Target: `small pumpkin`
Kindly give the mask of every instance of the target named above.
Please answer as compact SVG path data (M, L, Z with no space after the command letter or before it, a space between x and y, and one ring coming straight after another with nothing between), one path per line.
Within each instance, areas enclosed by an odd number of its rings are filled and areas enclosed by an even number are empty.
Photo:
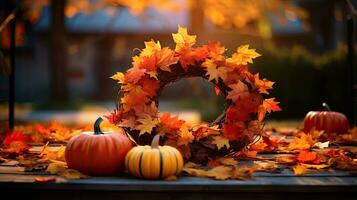
M132 147L132 143L124 133L125 132L107 132L103 133L100 128L100 124L103 120L102 118L98 118L94 125L94 133L90 132L84 132L73 137L69 141L66 147L65 156L68 167L79 171L85 174L94 175L99 175L103 176L116 174L124 169L124 160L127 153Z
M332 133L343 134L348 132L349 126L349 122L346 116L343 114L339 112L333 112L326 103L323 103L323 107L325 108L325 111L311 111L306 114L304 121L304 131L307 132L314 128L321 131L322 130L327 133Z
M129 173L137 177L141 177L147 179L159 179L166 178L170 176L178 175L182 171L183 165L183 159L181 154L176 148L169 146L159 146L159 142L160 136L156 135L153 139L151 146L147 145L143 146L137 146L130 150L125 159L125 166Z

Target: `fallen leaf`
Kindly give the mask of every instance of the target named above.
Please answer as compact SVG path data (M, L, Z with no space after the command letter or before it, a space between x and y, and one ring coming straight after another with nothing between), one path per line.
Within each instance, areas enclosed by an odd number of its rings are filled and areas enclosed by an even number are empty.
M41 176L37 176L33 179L37 182L56 182L57 178L55 177L49 177Z
M215 144L216 145L218 150L219 150L225 146L228 150L230 146L229 141L230 140L222 136L214 136L212 137L213 139L212 144Z
M300 164L299 164L297 165L296 165L292 167L294 174L298 176L303 175L307 173L308 173L308 169L304 166Z

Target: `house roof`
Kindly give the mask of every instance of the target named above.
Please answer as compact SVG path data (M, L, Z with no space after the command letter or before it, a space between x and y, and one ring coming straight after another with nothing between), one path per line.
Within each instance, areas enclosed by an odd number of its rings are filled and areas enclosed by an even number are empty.
M182 11L176 13L160 11L149 8L141 16L133 16L126 7L117 10L114 14L109 14L106 10L102 9L98 10L91 14L79 13L72 17L66 17L65 23L68 31L71 32L93 32L97 33L106 32L106 33L110 32L119 33L123 32L128 33L142 32L147 33L170 33L176 31L179 23L182 26L188 26L188 12ZM34 26L34 31L46 31L49 29L50 19L50 9L46 6L42 11L40 19Z

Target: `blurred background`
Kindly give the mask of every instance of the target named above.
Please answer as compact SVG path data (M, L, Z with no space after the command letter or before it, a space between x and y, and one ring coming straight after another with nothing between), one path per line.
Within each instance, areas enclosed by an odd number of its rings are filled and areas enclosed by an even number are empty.
M125 71L131 67L131 58L139 52L136 48L144 48L144 42L152 39L160 41L163 46L175 47L170 34L177 31L178 25L188 27L189 33L197 35L198 46L212 40L220 41L228 50L226 55L230 55L239 45L248 44L263 56L256 59L250 70L259 72L261 76L276 82L270 96L275 97L281 102L282 111L269 116L270 120L300 121L309 110L321 110L321 102L327 102L332 109L346 113L351 113L351 73L347 59L347 18L350 11L347 1L341 0L134 0L24 0L20 1L4 0L0 2L0 20L3 25L10 14L16 11L16 26L15 30L16 42L15 95L15 115L17 122L56 120L66 122L90 122L100 115L109 113L115 106L118 85L108 77L119 71ZM223 99L215 95L213 85L200 78L187 78L179 81L167 87L160 98L160 111L168 111L178 113L182 118L194 121L215 119L223 110ZM9 25L0 26L0 61L0 99L6 99L8 94L10 33ZM2 119L7 117L7 104L4 100L0 106ZM350 0L351 5L357 6L357 0Z

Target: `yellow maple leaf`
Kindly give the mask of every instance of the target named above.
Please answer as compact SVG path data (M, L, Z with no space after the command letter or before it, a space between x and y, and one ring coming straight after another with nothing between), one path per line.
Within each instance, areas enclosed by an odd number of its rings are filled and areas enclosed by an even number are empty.
M142 117L137 120L140 124L134 128L137 130L141 130L140 131L139 135L146 134L144 133L148 133L150 134L152 130L159 122L160 121L156 118L153 118L149 115L148 114L144 114Z
M176 43L176 47L175 50L176 52L180 52L182 50L191 48L196 42L196 36L194 35L188 35L187 28L184 28L180 26L178 26L178 33L174 33L172 34L174 42Z
M239 81L235 84L228 85L232 90L228 92L228 94L227 98L233 100L234 102L239 98L249 94L248 88L247 85L242 82L243 81L237 80Z
M213 136L213 139L212 144L216 144L216 145L218 149L218 150L224 147L225 145L227 149L230 147L229 141L230 140L222 136Z
M246 65L249 63L253 63L253 59L258 57L261 56L260 54L255 51L255 49L249 49L249 45L242 45L237 48L236 53L233 54L232 57L227 59L227 62L233 63L237 65Z
M145 46L145 48L141 51L140 56L146 56L148 57L154 54L155 54L156 51L160 51L161 50L161 46L159 41L158 40L156 44L155 41L151 40L151 41L144 42Z
M210 77L209 78L208 80L210 81L215 80L218 82L220 77L223 80L225 80L227 75L227 71L226 68L222 67L217 67L213 60L207 60L201 65L206 68L206 76Z
M294 137L293 141L289 144L288 149L292 150L303 149L307 149L311 148L314 144L315 142L310 134L306 134L302 132L297 136Z
M124 82L124 76L125 76L122 72L118 72L109 78L111 78L111 79L119 81L118 82L118 83L123 84Z
M179 130L179 136L180 136L177 143L179 146L183 145L187 145L193 141L194 139L194 137L192 133L188 128L186 125L182 125Z
M207 172L207 176L210 177L220 180L224 180L228 179L232 177L232 169L231 167L223 166L217 166Z
M303 175L307 173L308 171L308 169L304 166L299 164L292 167L292 168L295 175Z

